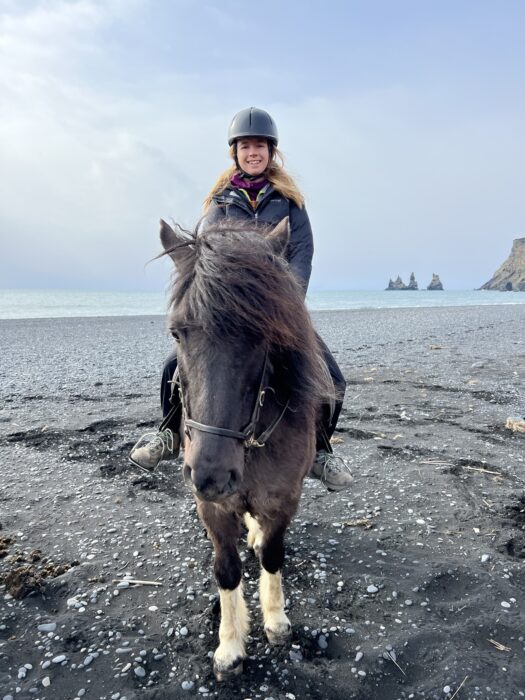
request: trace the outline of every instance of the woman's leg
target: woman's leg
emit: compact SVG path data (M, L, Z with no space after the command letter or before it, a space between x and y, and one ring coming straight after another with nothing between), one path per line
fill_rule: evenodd
M328 403L324 404L322 408L322 417L317 436L317 441L316 445L317 451L323 451L332 452L330 440L336 428L338 419L342 409L346 387L346 381L334 357L322 339L318 337L323 351L323 356L333 382L335 391L335 400L332 404Z
M160 429L167 428L174 430L179 430L181 415L181 410L176 411L170 416L174 404L180 408L180 403L178 393L176 389L174 390L173 378L177 367L177 357L175 349L167 358L163 367L161 379L160 395L162 412L164 420Z
M129 458L132 463L146 470L153 471L162 460L175 458L179 455L180 443L180 426L182 415L182 410L179 399L178 393L174 388L173 379L177 366L177 358L175 350L167 359L164 365L161 378L160 396L163 420L157 432L148 432L140 438L131 451Z
M343 459L334 455L330 441L335 430L342 407L346 388L346 382L334 357L324 342L319 338L325 361L334 385L334 401L328 402L322 406L321 419L316 438L316 445L317 455L309 473L310 477L320 479L330 491L339 491L348 487L353 480L348 467Z

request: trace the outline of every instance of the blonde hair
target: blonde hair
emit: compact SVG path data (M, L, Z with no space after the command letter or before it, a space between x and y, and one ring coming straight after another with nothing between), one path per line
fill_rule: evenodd
M304 198L292 177L288 174L284 168L284 158L281 152L275 147L272 148L272 157L265 175L274 188L286 198L294 202L299 208L303 208L304 204ZM221 193L230 185L231 177L239 170L235 162L230 167L221 174L215 183L204 201L204 213L206 213L212 202L214 196ZM235 144L230 146L229 153L230 157L235 161Z

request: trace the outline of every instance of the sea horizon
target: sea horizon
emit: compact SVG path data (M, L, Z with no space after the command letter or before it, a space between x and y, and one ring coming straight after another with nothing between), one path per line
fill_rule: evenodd
M74 290L2 289L0 293L0 319L5 320L11 319L124 316L165 315L168 301L167 294L161 292L98 291ZM316 290L308 293L306 302L310 311L330 311L360 309L403 308L525 304L525 293L478 290L447 290L443 291L411 290Z

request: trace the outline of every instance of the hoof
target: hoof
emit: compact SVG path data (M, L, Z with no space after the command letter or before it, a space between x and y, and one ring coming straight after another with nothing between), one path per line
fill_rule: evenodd
M283 646L287 645L290 641L292 635L291 624L283 624L275 629L265 628L265 633L267 637L269 643L273 646Z
M227 666L217 663L214 659L213 668L214 674L217 681L222 682L229 680L242 673L243 671L243 658L238 658L231 665Z

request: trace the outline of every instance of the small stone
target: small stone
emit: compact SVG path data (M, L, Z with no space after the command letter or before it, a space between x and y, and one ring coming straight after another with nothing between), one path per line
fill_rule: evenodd
M188 634L188 628L185 626L180 629L180 635L183 636L187 636Z
M328 648L328 643L325 636L321 634L318 638L317 642L320 649L324 650Z
M481 557L481 561L482 563L486 563L490 561L490 557L491 558L489 554L483 554Z
M51 685L51 681L49 676L47 676L42 679L42 686L47 688L48 687Z
M134 672L136 676L140 678L144 678L146 676L146 672L144 668L140 666L138 666L134 668Z
M38 631L43 632L52 632L56 631L57 624L55 623L44 623L46 624L42 624L38 625Z
M289 657L291 661L298 662L302 661L303 657L301 651L290 650L289 653Z
M501 604L502 607L507 609L511 607L510 603L506 601L502 601Z
M52 658L52 663L57 664L64 662L66 660L66 656L64 655L59 655Z
M152 605L148 607L148 609L149 611L154 612L158 610L158 606L154 605Z
M84 660L83 665L86 666L90 665L94 659L94 656L90 654L86 656L86 657Z
M364 656L363 652L360 651L356 654L355 658L355 662L359 662L363 657Z
M367 592L372 594L377 593L379 589L374 585L369 585L367 588Z
M194 682L192 681L183 681L181 684L182 689L187 691L192 690L194 686Z
M451 692L451 687L448 685L446 685L443 689L443 693L448 694Z

